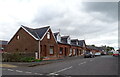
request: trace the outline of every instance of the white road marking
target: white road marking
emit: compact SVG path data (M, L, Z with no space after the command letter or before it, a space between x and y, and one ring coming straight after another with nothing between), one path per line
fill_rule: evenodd
M9 69L7 70L9 71L13 71L15 70Z
M39 73L35 73L33 74L37 74Z
M87 62L82 62L84 63L77 64L80 65L85 64Z
M94 60L89 60L92 61Z
M79 64L83 64L85 63L81 63Z
M44 74L35 73L34 74L38 75L42 75Z
M55 74L66 70L73 68L72 67L71 65L70 67L66 68L60 70L49 74L50 75L57 75L59 74Z
M85 63L87 62L82 62Z
M27 73L33 73L31 72L24 72Z
M37 74L40 75L44 75L42 74Z
M24 71L16 70L16 72L22 72Z

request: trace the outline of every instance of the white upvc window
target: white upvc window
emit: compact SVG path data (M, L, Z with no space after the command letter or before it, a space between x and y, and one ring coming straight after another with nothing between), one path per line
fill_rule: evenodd
M63 48L61 46L60 49L59 54L63 54Z
M70 51L69 56L73 55L72 54L72 48L70 48Z
M78 45L78 41L76 41L76 45Z
M67 40L68 44L70 44L71 43L70 36Z
M50 54L54 54L54 47L52 46L50 46Z
M73 49L73 53L75 56L76 52L75 49Z
M47 39L50 39L50 32L48 32L47 35Z
M59 33L57 36L57 41L61 42L61 37Z

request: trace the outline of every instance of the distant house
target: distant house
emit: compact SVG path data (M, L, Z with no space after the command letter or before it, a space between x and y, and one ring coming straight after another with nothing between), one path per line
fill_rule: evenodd
M103 46L104 47L97 47L98 49L101 53L103 55L107 54L107 50L106 52L107 48Z
M98 52L102 52L101 51L98 47L95 47L91 45L87 45L86 48L86 50L94 53Z
M83 55L86 50L86 45L85 40L72 39L71 42L72 48L74 49L73 52L77 54L75 55Z
M57 57L57 42L54 36L54 35L51 30L50 26L39 28L37 28L35 29L24 26L21 26L20 28L8 43L8 45L6 49L7 52L13 53L17 52L26 53L32 53L33 56L37 58L46 57L52 58L53 57Z
M5 50L4 49L6 48L8 41L0 40L0 52L4 52Z

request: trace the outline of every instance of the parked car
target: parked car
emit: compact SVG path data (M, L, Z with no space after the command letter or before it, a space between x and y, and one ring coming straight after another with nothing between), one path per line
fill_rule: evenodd
M101 54L101 52L97 52L96 51L95 56L100 56Z
M113 51L113 54L111 55L115 56L119 56L119 52L117 51Z
M107 53L105 52L101 52L101 55L107 55Z
M93 58L94 56L95 55L91 52L88 51L84 53L84 58Z

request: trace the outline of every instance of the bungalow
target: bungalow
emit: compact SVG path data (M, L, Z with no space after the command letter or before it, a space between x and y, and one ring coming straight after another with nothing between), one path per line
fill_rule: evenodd
M50 27L50 26L39 28L34 28L36 29L31 28L21 25L21 27L19 29L11 39L8 43L7 47L4 49L9 53L21 53L28 54L28 56L31 56L37 58L35 59L40 59L41 57L48 58L54 58L70 56L79 56L83 55L83 54L86 49L86 47L85 40L72 39L72 41L70 37L71 36L62 36L61 37L60 32L53 33Z
M27 27L22 25L20 28L8 43L8 45L6 49L7 52L14 53L18 52L23 53L31 53L32 55L33 56L38 59L39 58L43 57L47 57L51 58L53 57L57 57L57 50L58 52L57 47L58 49L57 41L56 41L51 29L50 26L39 28L34 29L32 28Z
M71 41L70 36L62 36L61 38L60 32L56 32L55 34L54 32L54 35L58 44L58 53L59 57L73 56L78 56L83 55L83 53L85 49L86 45L84 40L80 40L76 39L72 40Z
M86 50L90 52L93 52L94 54L98 52L102 53L101 52L97 47L96 47L89 45L87 45Z
M61 57L69 56L70 52L71 54L70 49L70 37L68 36L62 36L61 38L60 32L56 32L55 34L54 32L54 35L58 44L58 49L57 47L58 51L58 56Z
M72 49L73 47L74 56L76 53L76 57L77 56L83 55L85 50L86 50L86 47L85 40L72 39L71 41Z

